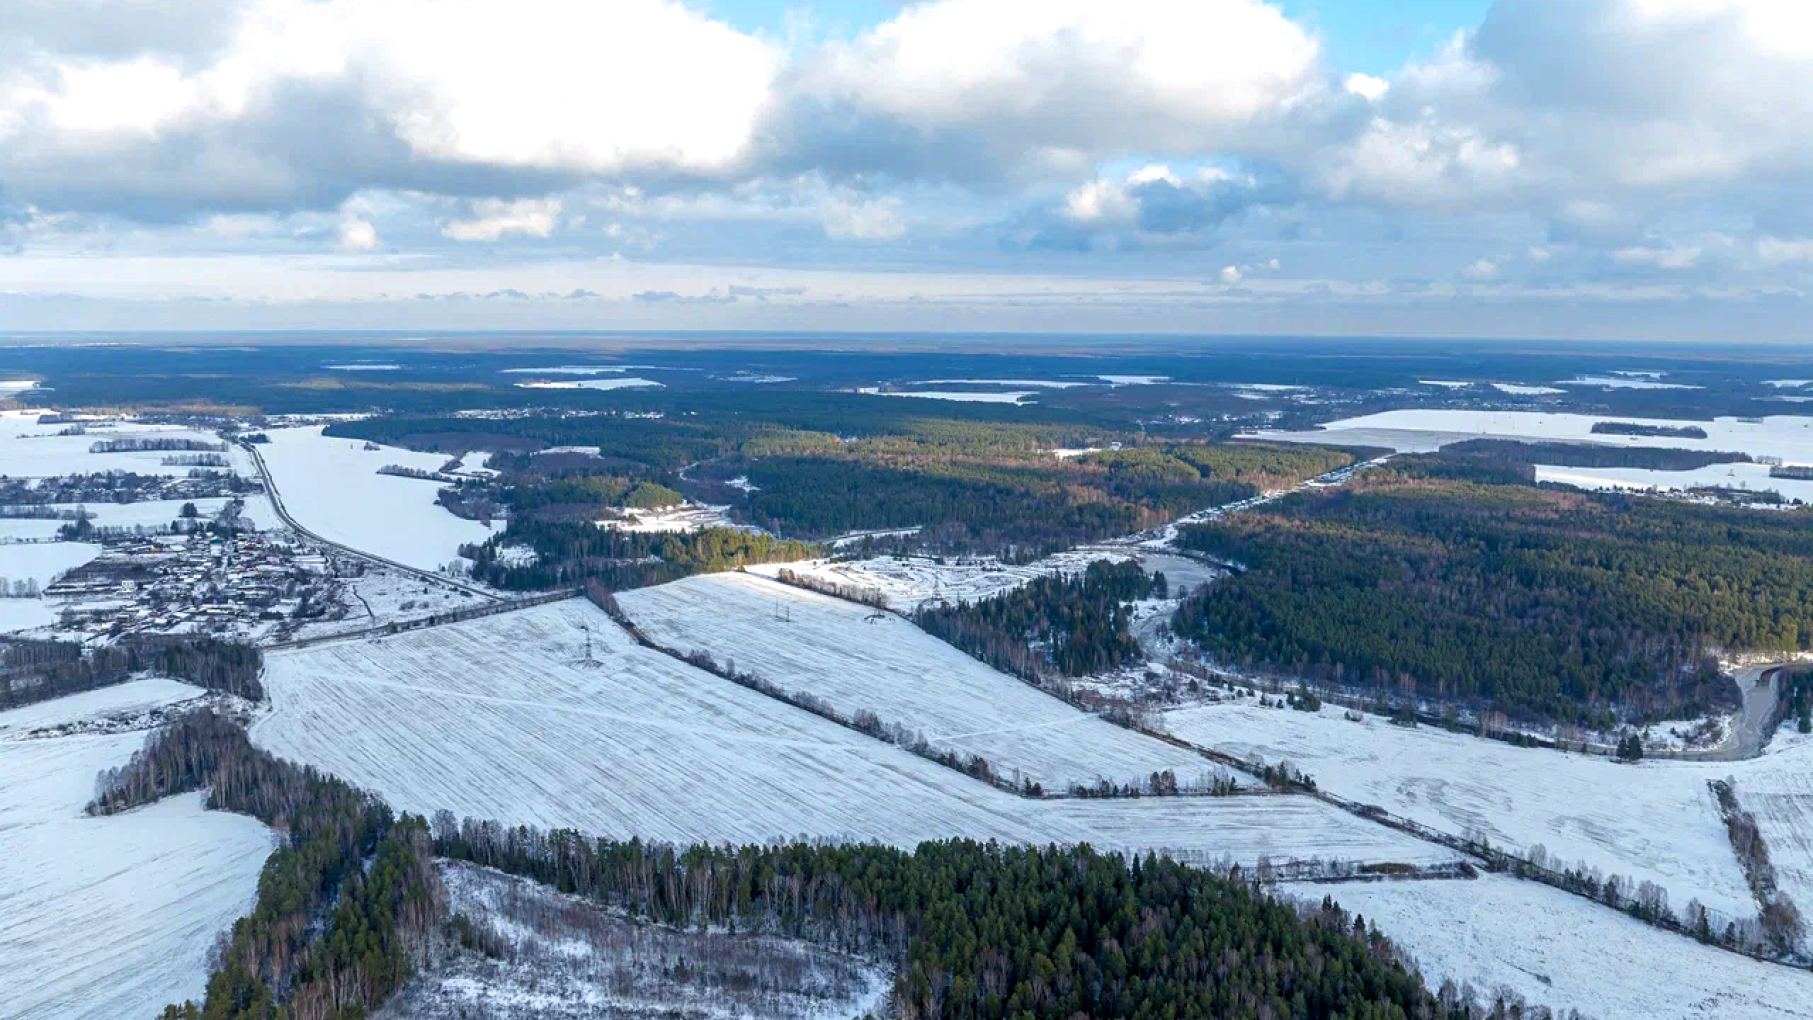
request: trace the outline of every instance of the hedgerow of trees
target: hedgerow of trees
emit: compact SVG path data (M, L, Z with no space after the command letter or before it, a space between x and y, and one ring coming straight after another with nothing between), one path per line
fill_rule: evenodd
M1726 704L1736 695L1711 658L1715 649L1789 651L1813 648L1813 531L1800 515L1703 506L1615 494L1584 494L1518 484L1487 462L1415 457L1371 473L1344 490L1293 496L1261 509L1183 531L1184 546L1240 565L1235 575L1193 598L1178 611L1172 628L1223 660L1275 669L1326 682L1368 685L1429 697L1477 700L1510 712L1610 728L1619 708L1643 719Z

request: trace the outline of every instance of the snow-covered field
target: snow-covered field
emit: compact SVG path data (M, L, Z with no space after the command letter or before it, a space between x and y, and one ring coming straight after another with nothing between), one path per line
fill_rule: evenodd
M99 544L75 542L55 542L38 544L0 544L0 579L10 584L32 580L40 588L48 585L56 578L95 559L103 549Z
M567 601L379 639L334 643L268 654L265 684L274 709L251 730L258 745L379 792L400 810L450 809L462 815L680 842L761 841L799 836L880 841L899 846L954 836L1032 843L1088 841L1104 849L1165 848L1202 861L1311 858L1419 863L1451 859L1444 851L1298 797L1165 798L1107 801L1036 801L1017 797L641 647L586 601ZM588 628L596 665L583 663Z
M1025 398L1033 395L1032 391L1012 391L990 392L964 391L884 391L878 387L864 387L857 390L861 394L932 399L963 402L1018 404Z
M166 1003L202 996L213 937L249 908L272 837L267 828L244 816L202 810L201 794L189 794L111 818L87 818L81 811L93 793L96 772L125 763L146 737L140 732L30 739L28 730L62 724L79 726L196 697L196 689L166 681L141 681L0 713L0 989L0 1019L154 1017Z
M876 964L794 940L668 928L615 916L592 903L526 880L466 864L442 864L450 908L503 948L500 960L469 950L452 953L412 980L377 1015L380 1020L452 1020L475 1015L497 1020L586 1020L606 1016L620 1020L660 1020L677 1017L717 1020L842 1020L876 1013L892 987L892 973ZM693 973L675 976L675 960L685 960Z
M1813 503L1813 480L1770 478L1770 466L1762 464L1731 463L1710 465L1699 469L1673 471L1630 468L1594 468L1537 466L1536 480L1566 484L1586 489L1643 491L1652 490L1683 490L1691 488L1714 487L1747 490L1754 492L1775 491L1787 499Z
M1368 714L1361 723L1346 721L1340 709L1326 706L1318 713L1232 704L1175 711L1165 716L1169 731L1200 745L1271 762L1286 760L1315 778L1321 789L1405 816L1458 836L1483 831L1495 845L1526 850L1539 843L1566 866L1583 860L1605 872L1654 881L1669 892L1671 904L1679 911L1691 897L1730 916L1754 916L1755 906L1734 856L1706 780L1733 769L1661 761L1622 766L1604 758L1530 749L1426 727L1407 729Z
M1496 389L1507 394L1525 396L1557 395L1567 392L1555 387L1502 383L1495 383L1490 384Z
M1571 895L1534 883L1490 874L1474 881L1434 881L1287 887L1286 892L1314 904L1325 894L1377 927L1414 956L1431 988L1446 980L1471 984L1488 1008L1497 989L1508 988L1537 1004L1602 1020L1656 1020L1661 1017L1706 1020L1782 1020L1813 1017L1809 974L1699 945L1689 939L1654 928Z
M905 557L885 556L853 561L820 561L753 567L752 572L773 577L782 569L832 583L880 592L890 609L908 614L926 603L945 601L977 601L1021 587L1033 579L1047 574L1079 572L1098 559L1124 560L1132 557L1127 553L1075 549L1023 565L1006 564L989 557L948 560L941 564L931 557Z
M423 570L435 570L455 559L460 544L484 542L493 532L481 523L458 518L434 502L440 485L431 481L376 473L387 464L433 471L446 461L445 455L418 453L390 446L366 451L364 441L325 437L320 426L268 431L270 442L259 448L284 505L301 526L332 541Z
M593 390L605 391L636 388L662 388L663 384L655 381L637 377L617 377L619 378L599 379L593 378L574 380L523 382L515 384L520 388L536 389Z
M1413 409L1386 412L1332 422L1314 430L1299 432L1265 432L1256 437L1273 440L1311 442L1336 442L1388 447L1401 452L1428 452L1450 443L1481 437L1534 441L1564 441L1610 445L1742 452L1754 457L1773 456L1791 464L1813 464L1813 416L1781 415L1750 421L1727 417L1709 421L1683 421L1528 411ZM1661 426L1694 425L1707 431L1707 439L1658 436L1625 436L1592 434L1593 423L1611 421Z
M15 478L34 478L118 470L147 475L187 475L191 467L163 465L164 458L172 456L172 451L90 453L91 446L98 442L127 438L196 440L211 443L221 442L217 435L171 426L151 425L127 421L104 421L84 422L85 434L63 436L56 434L68 424L38 425L39 410L0 412L0 475ZM225 455L238 466L241 462L232 450Z
M897 616L745 574L723 572L618 594L619 605L651 640L682 653L705 649L720 663L732 662L789 692L805 692L822 699L847 718L865 709L885 723L916 731L935 748L983 758L1006 777L1024 776L1055 792L1107 778L1118 785L1137 785L1154 772L1171 770L1184 787L1207 785L1199 779L1224 772L1197 755L1103 721L984 664Z
M1686 390L1703 388L1698 386L1656 381L1665 373L1634 373L1615 373L1609 376L1595 375L1581 375L1572 379L1559 381L1558 386L1597 387L1607 389L1666 390Z

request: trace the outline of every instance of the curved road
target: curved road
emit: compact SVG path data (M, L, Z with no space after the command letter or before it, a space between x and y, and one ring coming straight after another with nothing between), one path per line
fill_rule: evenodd
M255 444L240 442L239 446L249 452L264 484L266 493L277 515L287 526L298 534L315 542L352 556L382 565L425 581L446 585L479 597L498 602L511 601L492 592L454 580L444 575L419 569L393 560L328 539L304 527L291 516L283 502L273 477Z

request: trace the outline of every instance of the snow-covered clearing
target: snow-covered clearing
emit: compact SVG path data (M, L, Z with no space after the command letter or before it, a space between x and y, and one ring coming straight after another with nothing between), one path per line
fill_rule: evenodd
M1569 380L1558 381L1557 385L1586 387L1593 386L1610 389L1657 390L1686 390L1703 388L1698 386L1654 381L1664 373L1617 373L1611 376L1582 375Z
M655 510L631 509L622 511L624 517L599 521L600 526L630 532L657 533L689 533L707 528L738 527L727 515L729 507L689 503L683 505Z
M1813 416L1782 415L1747 421L1727 416L1710 421L1681 421L1602 415L1521 411L1411 409L1386 412L1331 422L1315 430L1299 432L1264 432L1246 438L1304 442L1334 442L1387 447L1403 452L1429 452L1451 443L1480 438L1587 443L1603 445L1742 452L1754 457L1773 456L1791 464L1813 464ZM1590 430L1596 422L1616 422L1667 427L1690 425L1705 430L1707 439L1664 436L1628 436L1595 434Z
M606 1016L626 1020L683 1017L716 1020L839 1020L876 1013L892 986L892 974L870 962L793 940L667 928L617 916L589 902L531 881L464 864L442 863L450 907L502 947L503 959L492 959L470 950L455 952L407 983L378 1015L379 1020L441 1020L474 1015L501 1020L576 1020ZM675 977L673 961L684 959L692 974Z
M40 727L98 722L112 714L144 711L195 697L196 689L166 681L142 681L0 713L0 989L0 1018L154 1017L167 1002L202 997L214 936L250 907L272 838L266 827L244 816L202 810L202 794L184 795L115 817L92 819L82 815L100 769L123 765L145 740L143 732L32 738L25 734Z
M524 382L515 384L520 388L576 390L580 389L605 391L635 388L663 388L663 383L637 377L618 377L620 378Z
M931 557L885 556L853 561L820 561L752 567L752 572L774 577L782 568L826 582L878 592L892 610L909 614L927 603L981 600L1022 586L1035 578L1056 573L1078 573L1098 559L1123 560L1132 558L1128 552L1081 549L1061 553L1024 565L1005 564L991 557L949 559L941 563Z
M1558 395L1567 391L1555 387L1502 383L1491 383L1493 387L1507 394L1527 396L1552 395Z
M974 392L948 391L884 391L878 387L862 387L857 392L867 395L876 395L932 399L965 402L1019 404L1023 399L1034 395L1031 391Z
M436 570L455 558L460 544L484 542L492 533L484 524L458 518L434 502L440 486L431 481L376 473L390 464L434 472L447 458L385 446L367 450L363 441L322 436L323 426L268 431L270 442L259 449L284 505L301 526L329 540L423 570Z
M269 653L264 681L274 709L251 730L257 745L382 793L397 809L427 812L445 807L461 815L679 842L755 842L794 837L871 840L909 847L924 840L962 836L1027 843L1088 841L1103 849L1165 848L1201 861L1307 858L1428 863L1452 859L1447 852L1300 797L1256 796L1053 802L1020 798L637 645L590 602L571 600L373 640L358 640ZM596 666L583 663L588 629Z
M1771 478L1769 465L1750 463L1728 463L1677 471L1628 468L1593 468L1536 466L1536 481L1556 482L1594 490L1663 491L1678 491L1691 488L1712 487L1746 490L1754 492L1775 491L1787 499L1813 503L1813 480Z
M1809 385L1813 385L1813 380L1803 379L1778 379L1776 380L1766 380L1765 385L1777 388L1801 388Z
M1564 866L1583 860L1607 873L1654 881L1669 892L1671 905L1679 912L1691 897L1730 916L1754 916L1756 909L1732 851L1706 780L1724 772L1667 761L1622 766L1605 758L1523 748L1428 727L1404 728L1367 714L1361 722L1348 722L1340 709L1326 706L1318 713L1232 704L1168 712L1168 730L1199 745L1270 762L1285 760L1311 775L1324 791L1378 806L1457 836L1483 832L1494 845L1525 850L1540 843Z
M1419 379L1418 383L1422 385L1443 388L1451 390L1456 390L1470 388L1476 384L1468 381L1438 380Z
M392 363L349 363L347 364L329 364L322 366L326 369L336 371L358 372L373 371L400 371L404 366Z
M1097 375L1098 379L1113 386L1134 385L1152 385L1169 381L1170 377L1162 375Z
M1328 894L1348 910L1359 914L1414 956L1432 989L1445 980L1471 984L1489 1009L1494 992L1503 987L1556 1010L1574 1009L1597 1020L1655 1020L1659 1018L1694 1018L1698 1020L1781 1020L1813 1017L1808 973L1710 948L1551 888L1506 877L1488 875L1473 881L1395 882L1286 887L1285 892L1313 903Z
M1225 772L1198 755L1103 721L990 667L894 615L745 574L723 572L618 594L619 604L649 639L683 654L703 648L720 663L732 662L789 692L805 692L823 700L847 719L867 709L883 722L917 731L935 749L982 757L1009 779L1024 775L1053 793L1106 778L1118 785L1138 785L1154 772L1172 771L1184 788L1205 786L1204 777Z
M37 386L37 380L0 380L0 397L11 397Z
M1805 917L1813 913L1813 740L1796 733L1791 719L1760 757L1737 762L1676 766L1693 772L1701 782L1712 779L1733 779L1740 807L1755 815L1777 874L1779 889L1790 897Z

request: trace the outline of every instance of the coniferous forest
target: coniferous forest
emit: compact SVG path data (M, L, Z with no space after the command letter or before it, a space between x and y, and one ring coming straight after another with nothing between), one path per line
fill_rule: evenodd
M927 605L912 617L920 627L990 665L1033 681L1053 672L1067 676L1086 676L1142 660L1139 644L1129 629L1130 613L1127 602L1167 593L1164 574L1147 575L1137 563L1101 560L1091 563L1081 575L1044 575L1017 589L986 599L949 605Z
M1715 649L1796 651L1813 645L1813 532L1798 515L1535 487L1486 462L1413 457L1369 473L1342 490L1296 495L1255 511L1184 530L1183 545L1239 565L1235 575L1191 599L1178 611L1173 628L1217 657L1324 680L1486 703L1509 712L1605 726L1620 707L1647 718L1700 711L1733 696L1711 658Z

